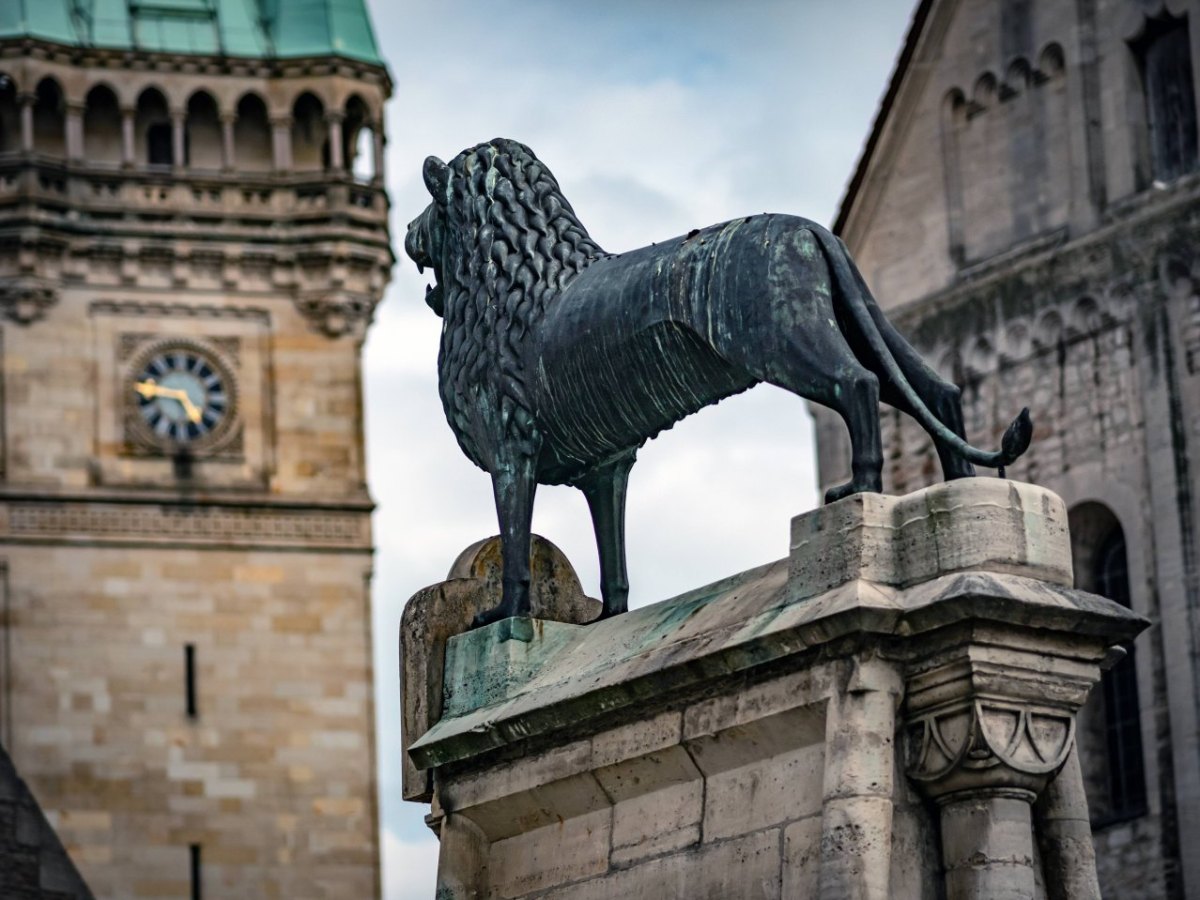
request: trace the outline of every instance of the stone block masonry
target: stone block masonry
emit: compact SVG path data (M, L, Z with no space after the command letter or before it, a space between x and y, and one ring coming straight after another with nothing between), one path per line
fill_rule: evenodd
M438 898L832 898L1098 898L1094 858L1078 831L1087 818L1074 742L1076 715L1112 646L1137 634L1146 622L1119 605L1074 589L1064 505L1048 490L998 479L966 479L901 497L857 495L794 520L791 557L604 622L583 626L579 607L466 632L466 613L452 610L456 628L435 619L445 611L419 593L405 617L404 654L421 634L438 634L443 650L423 656L424 672L405 662L406 756L440 839ZM489 605L497 587L477 578L468 607ZM429 686L436 685L441 708L430 714ZM460 578L452 590L471 594Z

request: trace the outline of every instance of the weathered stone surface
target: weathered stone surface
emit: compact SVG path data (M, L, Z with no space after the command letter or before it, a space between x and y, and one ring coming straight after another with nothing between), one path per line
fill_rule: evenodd
M400 637L403 760L402 777L404 799L429 802L433 790L428 775L413 767L407 748L441 717L443 708L443 681L446 642L453 636L467 632L474 616L498 601L502 569L498 536L480 541L463 551L452 565L447 580L418 592L409 600L403 613ZM535 534L531 558L531 595L534 615L543 620L582 624L597 617L601 604L584 595L571 565L554 545Z
M1070 843L1081 814L1079 772L1070 766L1074 717L1113 642L1135 634L1145 623L1124 608L1060 584L1070 565L1056 498L1037 488L969 479L924 496L845 501L800 517L793 557L592 626L509 620L451 639L445 667L446 714L409 748L411 763L436 771L435 810L471 825L468 853L478 871L446 878L487 895L508 898L792 897L920 900L1034 896L1042 865L1035 856L1030 803L1052 781L1039 822L1049 865L1071 883L1087 885L1089 860ZM802 581L810 576L825 588L814 593Z
M443 715L453 717L496 703L507 698L511 692L529 682L555 653L576 636L574 632L583 627L541 619L523 619L511 618L450 638L446 644L443 687Z
M1058 497L1030 485L993 478L973 478L940 484L899 498L881 494L859 494L826 508L821 516L800 516L793 520L790 589L793 601L815 596L852 578L901 588L955 572L976 571L1019 574L1070 587L1073 583L1066 509Z
M765 566L670 600L598 623L577 633L534 678L502 703L438 723L407 748L419 766L439 765L507 742L510 736L535 734L636 704L668 687L678 690L806 651L851 634L874 634L881 638L908 636L966 620L985 619L1010 625L1036 625L1092 637L1099 648L1141 629L1139 618L1107 601L1039 578L1049 573L1061 582L1069 566L1060 558L1057 563L1017 534L1016 523L1029 522L1032 534L1048 534L1047 541L1061 556L1070 550L1053 525L1062 504L1030 487L993 489L980 485L986 479L964 479L905 498L873 497L869 508L950 509L954 521L991 520L1010 524L1012 557L996 566L1004 571L958 571L964 566L985 565L992 551L980 544L985 532L966 527L946 528L935 515L916 519L940 537L917 541L933 562L907 564L912 572L925 572L926 580L902 589L861 577L861 555L839 553L846 541L844 528L825 528L825 522L845 522L854 510L865 521L875 515L856 497L804 514L793 526L793 534L809 535L802 551L825 561L812 575L822 584L837 583L818 594L800 586L809 570L794 558ZM1008 514L997 513L997 504L1008 498L1014 505ZM936 561L945 559L952 570L943 574ZM931 491L939 497L936 502L919 499ZM829 565L840 558L841 570Z
M741 900L781 900L780 834L777 828L752 835L650 860L629 868L618 870L603 878L596 878L546 894L547 900L662 900L666 898L701 898L707 900L734 898Z

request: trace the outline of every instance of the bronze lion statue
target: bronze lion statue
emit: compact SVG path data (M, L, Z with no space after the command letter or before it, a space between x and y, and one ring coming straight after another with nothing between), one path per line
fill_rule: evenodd
M628 476L639 446L682 418L760 382L771 383L838 412L848 427L852 450L852 480L827 492L826 503L863 491L880 492L882 459L878 404L881 399L916 418L934 439L945 479L974 475L971 463L1002 469L1027 449L1032 429L1027 409L1009 427L998 451L986 452L965 442L959 388L940 379L887 321L839 239L814 222L786 214L742 217L622 254L607 254L590 238L547 167L525 145L499 138L465 150L448 164L429 156L422 173L433 202L408 228L404 248L420 269L432 268L436 284L427 287L426 301L443 320L439 360L440 395L449 422L464 453L492 477L503 547L502 597L498 606L476 618L476 625L529 613L530 521L537 484L572 484L585 492L599 549L604 617L626 611L628 591L624 541L624 509Z

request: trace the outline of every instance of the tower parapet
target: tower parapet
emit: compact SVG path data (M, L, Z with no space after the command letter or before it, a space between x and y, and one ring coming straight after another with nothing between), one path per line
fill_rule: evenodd
M387 198L383 186L385 143L383 108L392 86L365 19L306 34L285 15L257 20L252 38L225 24L214 6L203 26L181 14L182 32L130 11L123 22L95 22L38 29L0 28L0 249L4 316L16 322L39 317L54 299L53 274L72 280L137 284L166 277L171 285L266 285L289 296L318 329L333 335L363 331L388 279L392 258L387 237Z

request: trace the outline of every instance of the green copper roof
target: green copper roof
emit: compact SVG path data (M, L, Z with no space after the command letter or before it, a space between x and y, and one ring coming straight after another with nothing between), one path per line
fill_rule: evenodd
M364 0L0 0L0 38L31 37L68 45L176 53L271 58L286 58L336 55L382 65Z

